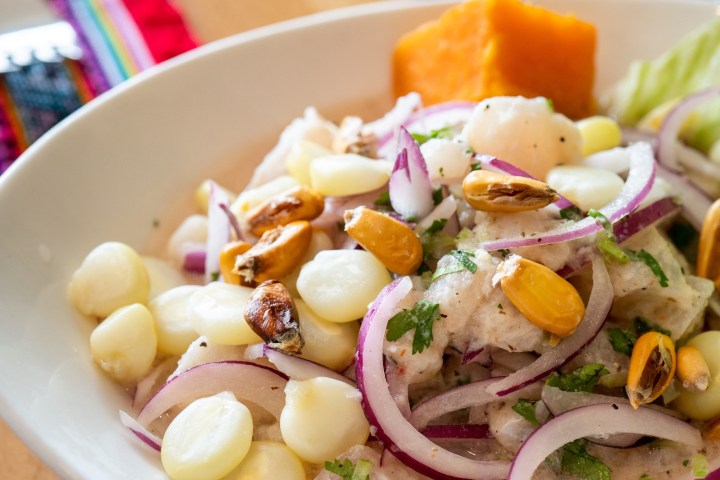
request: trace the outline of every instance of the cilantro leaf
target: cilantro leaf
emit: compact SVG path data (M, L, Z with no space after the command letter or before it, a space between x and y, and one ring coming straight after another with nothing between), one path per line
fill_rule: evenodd
M434 205L439 205L442 201L444 199L442 186L439 187L435 188L434 188L432 192L432 196Z
M415 329L412 346L412 354L421 352L430 345L433 339L432 328L435 321L440 317L439 304L431 302L422 298L409 310L403 310L392 317L388 322L386 337L387 341L393 341L397 340L410 330Z
M440 218L442 219L437 219L433 221L431 225L422 233L432 235L437 233L443 230L447 223L448 219L446 218Z
M368 480L372 464L370 461L363 459L359 460L355 465L349 459L345 459L344 462L340 462L337 458L331 462L326 460L324 463L325 470L338 475L344 480Z
M572 220L577 221L583 218L582 212L575 204L560 210L559 213L561 218L567 220Z
M644 250L639 251L641 252L635 252L629 251L630 256L646 264L650 269L656 277L658 281L662 287L668 287L669 283L668 279L659 263L651 254Z
M470 168L471 166L471 171L475 171L482 170L482 166L481 162L473 162L475 163L471 163Z
M456 273L463 272L464 268L461 264L453 263L454 264L447 265L443 267L438 268L431 276L430 283L434 282L434 281L443 276Z
M537 401L533 401L524 399L520 399L510 408L517 413L534 426L539 426L540 423L536 416L535 405Z
M451 126L447 126L439 129L433 130L429 134L415 133L410 134L416 142L421 145L431 139L453 139L453 130Z
M609 238L605 237L598 240L597 245L599 249L604 255L606 259L617 261L619 263L624 264L628 262L631 258L628 254L624 249L617 245L617 243Z
M390 207L391 205L389 191L385 191L379 194L381 195L373 202L377 206L383 206Z
M562 446L560 453L561 456L560 465L562 472L574 475L584 480L610 480L612 476L612 472L610 468L600 460L587 452L587 440L579 439Z
M476 273L477 269L477 264L469 258L475 256L475 253L465 250L454 250L448 253L456 258L461 265L466 269L472 273Z
M587 215L593 218L600 223L608 237L611 241L615 242L615 237L613 228L612 224L608 218L604 214L599 211L595 209L590 209Z
M616 351L630 356L635 343L640 336L647 332L654 331L671 336L669 331L641 317L636 317L627 329L614 328L608 328L607 333L612 347Z
M563 391L576 392L580 391L589 392L593 391L600 377L610 373L602 364L587 364L567 374L561 374L554 372L550 375L546 381L547 385L558 388Z

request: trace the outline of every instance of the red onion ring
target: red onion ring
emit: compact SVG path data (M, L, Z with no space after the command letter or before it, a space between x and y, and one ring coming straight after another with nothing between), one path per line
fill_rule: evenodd
M205 263L205 281L208 283L213 280L213 274L219 274L220 269L219 262L219 256L222 249L230 240L231 230L231 225L227 215L220 205L224 204L228 204L229 200L226 193L216 183L211 181L210 188L208 210L208 222L207 245Z
M583 319L575 332L557 345L541 355L535 362L488 386L487 391L498 396L503 396L518 390L545 377L567 363L592 341L602 328L612 305L614 293L608 272L603 260L599 255L593 258L593 286Z
M679 165L676 145L682 125L686 118L695 110L702 105L710 101L715 97L720 96L720 87L710 87L691 94L685 97L680 101L667 113L662 122L658 131L657 138L656 154L659 164L676 173L680 170Z
M398 141L398 153L389 182L389 193L391 205L395 211L407 219L424 217L432 211L434 206L433 197L433 191L426 165L418 144L408 132L401 126Z
M223 211L227 217L229 222L230 227L232 228L238 240L244 240L244 236L242 232L242 228L237 218L230 208L227 203L220 203L219 206Z
M126 427L139 439L145 444L158 452L161 450L162 440L148 430L132 417L124 411L120 410L119 413L121 423Z
M422 108L422 100L419 94L412 92L404 96L398 98L393 108L381 118L364 125L363 130L373 133L378 140L378 146L381 147L385 145L391 140L393 135L397 128L402 126L409 122L413 115L417 110Z
M199 250L197 251L191 251L186 253L183 262L183 270L194 273L205 273L205 267L207 254L204 250Z
M673 440L694 447L701 448L703 443L700 433L696 428L676 418L651 409L634 409L629 405L619 403L599 404L577 408L561 414L549 420L529 435L516 454L509 472L508 480L529 480L538 466L553 452L564 445L580 438L596 435L631 433Z
M628 177L619 195L598 211L613 224L636 209L647 195L652 187L655 176L655 162L650 145L646 143L636 143L627 148L631 150L630 169ZM537 245L543 245L563 242L585 237L603 230L603 226L593 217L587 217L577 222L570 222L570 226L564 225L558 228L545 232L539 232L535 235L488 241L481 245L484 250L491 251Z
M385 332L388 320L397 309L397 304L412 290L412 281L406 276L387 286L373 303L363 321L359 335L356 366L358 386L362 394L362 406L366 416L371 425L371 433L377 437L391 453L411 468L432 478L445 479L472 479L476 480L493 479L505 479L510 462L502 461L485 462L468 459L440 447L428 439L412 426L402 415L388 389L383 363L384 357L383 351Z
M351 379L329 368L315 362L295 356L286 354L271 348L264 344L262 345L262 353L278 370L292 379L301 380L305 380L317 377L325 377L334 379L355 387L357 385Z
M675 172L659 164L657 170L658 175L666 181L671 187L673 192L679 197L684 216L688 221L697 231L701 230L706 215L713 201L701 190L683 175Z
M140 424L146 427L154 420L173 406L224 391L230 391L240 400L248 400L266 409L278 419L285 402L284 389L288 379L286 375L274 369L253 363L240 361L224 361L202 364L189 369L172 378L152 397L139 413L137 420Z
M485 439L492 438L487 424L445 424L441 425L428 425L420 431L425 437L436 439Z

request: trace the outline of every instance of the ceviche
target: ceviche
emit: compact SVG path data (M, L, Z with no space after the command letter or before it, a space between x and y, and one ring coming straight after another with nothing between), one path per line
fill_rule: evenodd
M629 122L633 97L623 94L654 76L631 74L607 102L609 114L570 120L546 97L491 96L480 101L444 101L427 106L415 91L402 96L385 116L369 122L350 115L335 123L311 107L286 128L243 192L231 192L218 181L204 180L194 193L198 210L179 224L168 241L166 257L143 256L128 245L110 240L91 251L69 281L69 299L81 313L101 319L90 338L91 355L102 371L127 389L133 400L119 420L157 454L172 479L506 479L720 479L720 330L716 321L720 203L712 203L720 177L711 142L694 145L687 133L703 122L701 113L720 93L720 88L705 85L673 96L663 89ZM645 69L657 71L698 44L688 41Z

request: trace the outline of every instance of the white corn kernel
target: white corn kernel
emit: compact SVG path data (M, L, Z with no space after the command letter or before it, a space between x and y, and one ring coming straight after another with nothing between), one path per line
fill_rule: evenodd
M323 365L337 371L341 371L349 366L353 361L356 349L359 326L357 322L337 323L323 320L316 314L301 299L296 299L295 303L298 313L302 337L305 343L299 356Z
M275 196L299 185L298 181L292 177L287 175L282 175L260 186L243 191L231 205L230 208L231 212L239 218L243 218L248 211Z
M194 214L189 216L178 226L169 239L167 249L170 260L176 266L180 267L184 266L185 256L188 252L192 251L205 250L207 241L208 221L207 216L198 214Z
M164 436L161 451L161 461L166 473L174 480L218 480L234 470L246 456L250 448L253 431L253 423L250 411L229 392L223 392L216 395L195 400L182 411L169 425Z
M195 191L195 200L198 211L206 215L208 210L209 201L211 186L213 183L221 189L229 199L229 203L232 203L235 199L235 194L223 187L217 185L217 183L210 179L206 179L199 185Z
M152 315L144 305L134 304L119 309L111 314L92 331L90 338L90 348L93 359L109 376L120 383L127 384L134 383L148 373L152 366L157 350L157 339Z
M316 158L323 156L332 155L333 151L323 146L308 140L303 139L296 142L291 148L285 160L285 165L288 172L291 176L301 184L311 186L310 168L311 162Z
M549 171L547 177L547 184L559 193L567 197L574 202L583 210L598 209L604 206L616 197L624 186L623 180L616 174L610 171L601 169L577 166L557 166Z
M238 467L222 480L306 480L306 475L302 462L287 446L280 442L264 441L253 441L247 454Z
M425 160L429 175L431 180L454 179L463 178L469 169L471 157L468 153L468 146L460 143L451 141L447 139L430 139L420 146L421 152Z
M365 315L368 306L391 280L390 274L382 263L370 253L362 250L326 250L317 254L314 259L303 266L297 281L297 288L302 298L314 312L326 320L336 322L347 322L360 319Z
M611 149L598 152L585 157L582 162L584 166L603 169L611 171L615 173L620 174L628 170L630 165L631 149L624 147L617 147Z
M217 282L212 282L193 293L188 302L187 308L191 323L198 334L207 337L211 342L227 345L243 345L261 342L261 338L253 331L244 319L244 310L252 292L251 288Z
M622 135L620 128L617 122L610 118L605 116L594 116L576 122L576 126L580 132L582 139L582 154L585 156L598 152L618 147L621 143Z
M163 292L187 283L182 273L168 262L158 258L143 255L142 259L149 275L150 287L149 299L153 299Z
M345 154L325 156L312 160L310 167L311 184L312 188L323 195L336 196L347 196L369 192L381 188L388 182L392 167L387 161L375 160L355 154Z
M204 287L194 285L184 285L168 290L149 302L148 308L154 319L158 342L158 353L172 355L182 355L193 341L198 338L198 334L194 327L189 315L187 306L192 295Z
M149 297L150 289L150 282L147 270L139 254L133 249L125 244L117 242L106 242L98 246L89 253L80 266L74 273L68 287L69 298L74 306L83 314L104 317L121 307L135 303L146 303Z
M286 404L282 411L280 419L280 427L283 439L288 446L301 458L312 463L319 463L336 457L354 445L365 443L369 435L369 425L360 404L361 396L357 389L341 381L324 377L317 377L312 379L302 381L290 380L285 387Z
M720 331L707 331L697 335L689 340L685 345L697 348L709 367L710 381L706 390L701 392L693 392L682 390L679 396L674 403L675 407L690 418L698 420L709 420L720 415Z

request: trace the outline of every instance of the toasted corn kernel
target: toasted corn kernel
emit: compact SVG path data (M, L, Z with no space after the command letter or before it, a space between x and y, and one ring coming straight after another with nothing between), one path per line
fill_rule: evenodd
M714 281L716 289L720 290L720 199L718 199L712 205L706 214L700 236L698 251L696 271L697 275Z
M324 197L318 193L305 186L299 186L271 198L249 211L245 219L254 235L259 236L271 229L299 220L313 220L321 214L324 208Z
M683 346L676 351L677 363L676 374L682 385L687 391L699 392L707 390L710 378L710 373L708 365L702 354L697 348L690 346Z
M515 307L532 323L542 329L558 337L563 338L573 333L583 318L585 311L585 307L581 298L574 286L546 266L521 257L517 255L511 255L498 266L498 272L493 278L493 285L499 281L504 293Z
M249 243L242 241L234 241L226 244L221 251L219 257L220 270L224 283L239 285L241 284L239 275L232 272L234 268L237 256L242 254L250 250L251 246Z
M476 210L491 212L514 212L534 210L542 208L558 200L559 197L556 192L545 183L534 179L497 173L484 170L476 170L466 176L463 182L463 191L466 201Z
M354 209L345 211L344 217L345 223L345 231L369 252L373 254L386 268L395 273L402 275L408 275L414 273L420 266L423 256L422 244L413 230L403 223L377 211L360 206Z
M280 278L289 273L301 260L310 243L312 229L309 222L304 220L292 222L286 225L265 232L253 247L237 257L232 273L238 274L242 285L249 286L255 286L259 283L267 280Z
M656 332L647 332L638 339L633 348L630 361L626 391L631 404L635 408L653 401L661 395L671 384L676 368L676 355L673 341L666 335Z
M253 331L259 336L270 346L291 354L300 354L304 343L299 324L299 316L292 297L283 283L277 280L267 280L258 285L252 294L244 311L244 318Z

